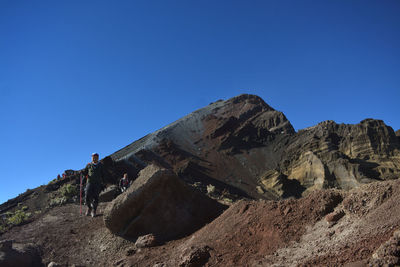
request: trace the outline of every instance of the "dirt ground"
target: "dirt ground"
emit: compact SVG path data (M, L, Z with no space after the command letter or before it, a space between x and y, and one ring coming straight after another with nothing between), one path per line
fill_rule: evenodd
M94 218L88 217L80 214L80 206L75 204L70 204L52 209L31 223L13 228L0 237L1 240L8 239L23 243L33 243L37 245L41 248L43 256L43 262L47 264L52 261L70 266L74 264L78 266L106 266L113 262L114 258L119 256L119 251L126 247L133 245L128 241L114 236L108 232L103 223L102 214L105 204L100 203L98 215Z
M362 266L368 265L373 254L380 246L391 238L395 230L400 229L400 181L387 181L368 184L348 192L337 190L317 191L301 199L292 199L277 201L253 201L241 200L234 204L215 220L189 236L150 248L136 248L133 242L113 235L105 228L101 214L107 203L101 203L98 216L94 218L79 215L79 205L71 204L51 209L32 222L12 229L0 236L0 240L10 239L23 243L35 242L42 250L43 263L47 264L52 261L69 266L159 266L197 266L184 260L191 256L196 263L196 251L207 250L200 262L206 266L340 266L353 263ZM326 214L340 214L339 218L328 222Z

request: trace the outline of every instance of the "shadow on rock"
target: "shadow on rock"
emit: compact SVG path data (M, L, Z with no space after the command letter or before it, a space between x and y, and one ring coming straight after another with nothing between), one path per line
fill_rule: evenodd
M197 230L221 214L226 207L216 201L211 199L190 187L180 180L175 173L171 170L161 168L154 165L150 165L141 171L139 176L128 190L119 196L108 205L104 213L104 221L107 228L113 233L121 236L127 239L134 240L138 237L148 234L153 234L160 241L166 241L179 238L187 235Z

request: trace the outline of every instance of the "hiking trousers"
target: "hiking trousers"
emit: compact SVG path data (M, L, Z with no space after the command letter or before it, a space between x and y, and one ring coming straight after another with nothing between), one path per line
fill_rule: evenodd
M92 210L96 211L98 205L100 189L100 185L91 183L87 183L85 190L85 202L89 209L94 209Z

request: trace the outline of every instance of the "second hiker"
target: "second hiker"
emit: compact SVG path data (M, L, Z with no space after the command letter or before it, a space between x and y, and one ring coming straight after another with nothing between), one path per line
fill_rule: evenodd
M120 179L119 186L121 192L125 192L130 185L129 178L128 179L128 174L126 173L124 173L123 177Z

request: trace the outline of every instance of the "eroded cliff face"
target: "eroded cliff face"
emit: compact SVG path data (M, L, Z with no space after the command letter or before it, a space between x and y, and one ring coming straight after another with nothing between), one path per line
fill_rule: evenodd
M150 163L173 169L187 183L194 184L201 190L206 191L207 184L215 186L218 192L228 192L236 196L272 199L303 195L315 189L328 188L339 188L347 190L372 181L394 179L398 178L400 173L400 152L399 131L395 132L381 120L367 119L357 124L338 124L332 121L326 121L312 127L296 132L284 114L275 110L267 104L260 97L252 95L241 95L225 101L220 100L194 112L175 122L133 143L111 155L112 160L140 169Z
M387 126L380 120L366 119L355 125L343 124L337 124L332 121L327 121L301 131L293 136L285 150L281 163L275 173L268 173L261 178L262 182L267 189L271 189L282 194L281 189L272 187L270 181L276 180L280 176L298 180L302 186L306 188L306 192L314 189L318 189L335 187L347 190L375 180L386 180L399 178L400 172L400 145L395 133L391 127Z

